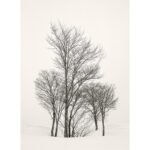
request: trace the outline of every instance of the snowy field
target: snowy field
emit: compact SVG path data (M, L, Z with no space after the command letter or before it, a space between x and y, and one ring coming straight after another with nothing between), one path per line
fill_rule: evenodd
M61 137L57 137L57 138L49 136L50 130L51 129L47 127L37 126L33 126L29 125L22 128L22 144L21 146L22 150L128 150L129 141L128 140L128 129L125 125L121 127L119 126L113 126L113 128L112 129L112 125L107 127L106 136L104 137L101 136L101 132L99 131L92 133L90 136L81 138L68 138L68 139Z

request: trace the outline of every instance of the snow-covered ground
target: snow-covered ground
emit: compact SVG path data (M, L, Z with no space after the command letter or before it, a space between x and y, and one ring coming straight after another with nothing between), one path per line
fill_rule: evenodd
M56 137L50 137L49 132L50 134L50 128L48 127L27 125L22 128L22 145L21 143L22 150L128 150L129 141L128 140L128 129L126 125L120 127L120 126L113 125L107 126L106 135L107 136L103 137L101 135L101 130L91 133L91 135L87 137L75 138L71 138L65 139L67 138L60 137L54 138Z

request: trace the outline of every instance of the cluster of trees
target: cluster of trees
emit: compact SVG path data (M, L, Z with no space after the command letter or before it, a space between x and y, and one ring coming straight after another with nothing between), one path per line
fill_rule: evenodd
M49 113L51 117L52 122L51 129L51 136L58 136L58 129L63 129L64 137L74 137L85 136L90 133L91 127L94 123L95 127L95 130L98 130L98 121L100 120L102 123L102 135L105 136L105 118L108 111L114 108L117 101L117 99L115 96L114 86L112 85L101 84L98 80L102 77L100 73L100 66L99 64L103 55L101 49L92 45L90 40L87 39L77 28L73 27L67 27L60 25L51 25L51 33L47 40L51 48L54 52L56 56L54 62L55 60L56 69L53 71L41 71L35 82L36 90L36 94L41 104Z

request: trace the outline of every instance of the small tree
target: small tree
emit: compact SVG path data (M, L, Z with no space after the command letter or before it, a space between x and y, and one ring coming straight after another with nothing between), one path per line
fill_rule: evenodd
M92 123L89 117L89 113L88 112L85 108L85 104L86 104L84 100L83 100L81 96L79 101L77 101L77 102L74 109L73 108L72 118L70 124L71 122L70 127L70 137L83 137L89 134L91 130L90 127Z
M37 78L35 82L36 90L36 94L39 100L40 100L40 104L48 111L52 119L51 134L51 136L57 136L58 130L58 126L61 115L64 108L64 104L63 102L64 96L63 98L64 92L64 91L62 87L61 80L61 79L58 73L57 72L53 72L41 71L43 72L39 73L39 77ZM55 129L55 134L54 132Z
M84 99L86 102L85 108L86 108L89 113L90 113L92 118L94 121L95 126L95 130L98 130L98 120L100 116L100 111L98 103L97 95L97 91L100 85L95 83L95 85L93 82L92 84L88 84L85 86L84 87Z
M86 103L85 102L83 98L83 91L81 88L75 95L75 99L70 106L69 121L69 137L71 137L86 136L89 132L90 121L89 119L87 110L85 108Z
M85 95L84 98L86 102L85 108L86 106L86 108L91 114L95 124L95 130L98 130L98 120L101 119L102 123L102 134L104 137L105 133L105 119L108 112L110 110L115 108L118 98L115 98L115 89L113 85L104 85L97 83L91 83L93 84L86 85L84 88Z
M100 110L102 125L102 135L105 136L105 119L108 112L109 111L112 109L114 109L116 107L116 103L118 99L118 98L115 97L115 89L113 85L102 85L104 86L99 86L99 90L95 93L97 95L99 110Z
M87 111L84 109L80 109L76 115L74 117L72 121L71 127L72 131L71 129L72 133L71 131L71 137L82 137L86 136L91 132L91 128L90 128L92 124L91 120L89 118Z

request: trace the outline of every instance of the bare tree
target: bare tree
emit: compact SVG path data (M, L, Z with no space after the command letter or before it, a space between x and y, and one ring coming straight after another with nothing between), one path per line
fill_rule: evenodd
M115 98L115 89L113 85L105 85L98 83L92 83L85 86L84 85L84 90L85 94L84 98L86 102L85 108L86 106L86 108L91 114L95 124L95 130L98 130L98 120L101 119L102 123L102 134L104 137L105 133L105 118L109 110L115 108L118 98Z
M97 92L97 91L99 88L99 84L93 83L92 84L88 84L84 86L84 98L86 102L85 108L86 108L89 113L90 113L93 120L94 120L95 126L95 130L98 130L98 120L100 116L100 111L98 103Z
M75 94L75 98L73 102L72 100L72 103L70 105L70 109L69 113L70 111L69 115L68 128L68 133L69 135L67 136L72 137L74 133L73 134L73 129L72 122L75 117L76 116L78 111L82 108L83 102L81 99L81 92L80 91ZM71 126L72 128L72 133L71 130Z
M91 128L92 123L89 117L88 112L83 108L85 107L80 107L82 108L77 110L79 111L76 111L76 113L72 119L71 126L71 133L70 137L83 137L88 135L91 131L90 126ZM81 105L79 103L79 105L77 107Z
M64 108L64 90L62 85L58 88L61 88L57 91L60 92L56 94L58 95L55 106L56 116L56 123L55 134L55 138L57 136L59 123L60 123L60 120L62 116Z
M39 100L42 106L47 109L52 119L51 132L51 136L57 136L58 132L58 126L60 125L64 130L64 137L72 137L85 136L91 132L90 127L94 119L95 130L98 130L98 122L100 118L102 122L102 135L105 136L105 119L108 111L115 108L118 98L115 98L115 90L113 85L103 85L99 83L95 83L95 79L99 79L102 74L98 74L100 69L99 67L99 63L103 55L101 49L92 45L90 40L87 40L84 35L84 34L74 27L67 27L60 25L50 25L51 33L47 40L49 44L51 49L53 49L56 55L55 59L55 63L57 67L57 71L50 71L52 72L43 71L41 72L35 82L36 88L36 93ZM93 84L90 80L94 80ZM92 122L90 118L90 117L92 117Z
M72 101L75 101L75 96L78 91L86 81L88 81L92 79L96 79L98 78L97 74L99 70L99 62L102 56L102 54L101 49L100 49L96 46L97 47L92 46L91 41L86 39L84 35L78 30L74 27L72 27L68 28L59 24L58 26L56 25L51 25L51 33L47 40L49 44L56 54L56 57L55 62L59 71L60 71L63 77L63 80L65 88L65 98L64 102L65 106L64 133L64 137L69 137L69 121L70 119L68 118L71 110L70 107L74 102Z
M36 94L38 98L39 99L41 104L49 113L52 119L51 134L51 136L57 136L58 130L58 126L61 115L64 108L64 105L63 101L64 97L63 98L64 92L64 91L62 87L61 80L61 79L58 73L57 72L53 72L41 71L43 72L39 73L39 77L37 78L35 82L36 90ZM55 134L54 132L55 129Z
M91 129L88 127L90 127L92 123L89 117L88 111L85 109L84 105L86 104L82 96L82 90L79 90L75 95L75 100L70 104L69 111L69 137L83 137L87 135L91 132ZM64 116L62 115L60 123L61 127L65 128L64 127L64 124L62 120L64 119Z
M75 100L73 100L70 106L69 117L69 137L86 136L89 132L88 128L89 126L89 121L91 120L87 119L88 117L88 113L84 106L85 106L86 103L85 102L83 98L83 92L81 88L75 95Z
M102 85L104 86L99 86L99 90L95 93L97 94L98 103L100 111L102 124L102 135L105 136L105 119L108 112L109 111L112 109L114 109L116 105L116 103L118 99L118 98L115 97L115 89L113 85Z

